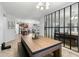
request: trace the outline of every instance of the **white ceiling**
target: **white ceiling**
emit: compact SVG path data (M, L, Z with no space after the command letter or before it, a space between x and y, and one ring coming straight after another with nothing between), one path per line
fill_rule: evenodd
M18 18L27 19L39 19L44 16L44 15L54 11L58 9L62 8L71 4L75 2L50 2L50 9L48 10L41 11L37 9L36 10L36 6L38 2L1 2L0 4L2 5L5 11L9 14L14 16Z

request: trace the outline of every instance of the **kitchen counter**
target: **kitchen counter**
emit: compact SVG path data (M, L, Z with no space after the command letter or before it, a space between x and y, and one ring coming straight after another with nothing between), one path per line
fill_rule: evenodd
M23 46L24 44L24 46L28 52L30 56L35 56L36 57L40 56L41 57L53 52L54 54L54 56L62 56L61 52L62 46L61 47L61 42L56 40L45 37L40 37L37 39L32 39L32 34L28 34L30 35L22 36L21 42Z

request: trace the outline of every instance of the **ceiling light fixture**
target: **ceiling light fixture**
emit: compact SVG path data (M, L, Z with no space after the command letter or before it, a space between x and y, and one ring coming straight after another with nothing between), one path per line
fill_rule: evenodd
M36 8L42 10L49 9L49 5L51 5L47 2L41 2L41 1L37 4Z

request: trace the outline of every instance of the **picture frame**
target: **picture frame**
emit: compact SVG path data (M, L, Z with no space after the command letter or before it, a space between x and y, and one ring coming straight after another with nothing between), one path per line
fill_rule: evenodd
M11 21L8 21L8 29L14 29L15 27L15 22Z

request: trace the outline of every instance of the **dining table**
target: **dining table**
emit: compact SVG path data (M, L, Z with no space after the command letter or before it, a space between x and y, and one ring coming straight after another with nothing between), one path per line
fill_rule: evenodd
M24 48L25 46L25 48L28 53L30 57L42 57L47 55L53 53L53 57L61 57L62 55L62 42L57 40L46 37L40 36L38 38L34 39L32 38L32 34L28 34L28 35L21 36L21 42L23 46Z

